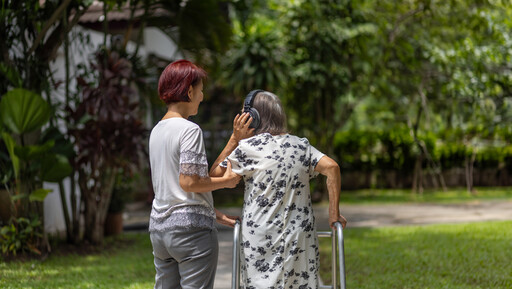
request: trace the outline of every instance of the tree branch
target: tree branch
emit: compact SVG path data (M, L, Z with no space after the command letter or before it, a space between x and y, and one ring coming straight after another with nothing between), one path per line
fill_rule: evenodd
M59 19L61 15L67 8L71 2L71 0L64 0L64 1L55 11L52 15L36 38L28 52L28 54L30 54L34 52L37 48L52 25Z
M390 43L393 43L397 35L399 26L404 22L415 15L423 11L425 9L422 7L416 9L408 11L408 12L398 18L395 22L393 30L390 33L388 38Z
M68 33L78 22L80 17L87 11L87 6L82 9L78 9L74 15L72 20L68 24L66 28L61 22L57 28L52 31L52 33L44 45L43 50L41 54L41 58L47 60L52 60L56 54L58 49L64 40L64 35Z

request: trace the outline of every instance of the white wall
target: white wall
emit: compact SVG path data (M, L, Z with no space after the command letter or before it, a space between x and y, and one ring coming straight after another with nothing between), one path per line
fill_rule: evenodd
M174 59L183 58L183 56L174 42L165 34L159 29L151 27L144 29L144 46L147 54L154 54L162 58L167 59Z

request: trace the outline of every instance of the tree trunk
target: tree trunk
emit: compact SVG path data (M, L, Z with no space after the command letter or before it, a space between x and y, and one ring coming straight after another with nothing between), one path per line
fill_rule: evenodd
M79 173L79 183L81 190L81 192L84 196L85 205L84 218L85 225L84 238L93 244L101 244L104 237L104 225L116 176L115 169L104 169L102 172L101 178L96 180L101 180L101 183L93 186L94 189L90 189L87 184L91 176L82 170Z
M72 224L70 221L69 213L67 203L66 193L64 187L63 182L62 180L58 182L59 187L59 191L61 199L61 203L64 217L66 229L66 237L68 243L72 240Z
M79 201L83 198L77 198L76 189L76 172L74 168L71 175L70 182L71 185L70 194L72 218L72 240L73 243L77 243L80 239L80 220L81 210L80 210L82 202Z
M423 192L423 179L422 162L423 158L422 155L419 155L416 160L413 178L413 182L412 189L413 193L418 193L422 194Z
M474 194L474 188L473 175L474 163L476 155L475 151L474 153L473 151L471 158L467 156L466 158L465 165L465 166L466 185L468 193L473 194Z

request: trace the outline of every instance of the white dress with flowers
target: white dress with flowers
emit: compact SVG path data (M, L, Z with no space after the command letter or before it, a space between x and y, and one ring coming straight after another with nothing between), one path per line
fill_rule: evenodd
M244 177L245 189L241 241L241 260L242 284L248 289L270 288L275 289L308 289L318 288L318 279L319 255L314 216L311 203L309 184L310 179L316 175L314 169L323 154L309 144L308 140L287 134L275 136L263 133L241 141L239 145L228 158L232 164L233 171Z

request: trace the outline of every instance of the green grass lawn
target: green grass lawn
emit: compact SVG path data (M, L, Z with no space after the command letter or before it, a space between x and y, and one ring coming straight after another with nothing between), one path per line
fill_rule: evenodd
M55 252L44 261L37 260L4 262L0 262L0 288L136 288L154 288L154 271L152 249L148 234L125 234L120 237L107 239L106 245L100 249L87 249L81 248L80 252L75 252L64 246L54 246Z
M370 288L382 289L419 288L512 288L512 221L504 222L487 222L467 224L390 227L373 229L363 228L350 228L345 231L345 247L347 288L359 289ZM79 253L64 247L53 246L55 251L44 261L31 260L4 262L0 262L0 288L153 288L154 272L151 246L148 234L125 234L118 239L109 239L102 250L82 249ZM330 284L330 239L321 238L321 277Z
M350 228L345 231L345 255L347 288L363 289L368 288L390 289L411 288L483 288L512 288L512 221L504 222L488 222L465 224L374 228ZM321 278L331 285L330 268L330 238L320 238L321 254Z
M502 200L512 200L512 187L479 187L474 194L469 194L465 188L450 188L446 191L429 189L424 191L422 194L416 193L412 193L411 190L385 189L371 189L352 191L342 191L340 195L340 203L345 204L366 204L370 205L375 204L413 203L459 203L479 201Z
M476 201L497 200L512 200L512 187L477 187L475 194L469 194L465 188L449 188L445 193L441 190L427 189L421 194L417 193L412 193L410 189L370 189L350 191L343 190L343 186L340 197L340 204L382 204L405 203L456 203ZM243 207L243 187L236 190L221 190L215 191L213 195L216 206L221 207L227 207L232 206L239 207Z
M486 222L467 224L415 226L374 228L350 228L345 231L345 240L347 288L354 289L374 288L378 289L423 288L512 288L512 221L505 222ZM105 246L99 249L81 247L77 250L68 246L56 244L52 247L54 251L46 260L0 261L0 288L152 288L154 284L154 270L152 250L148 234L125 234L120 237L107 239ZM477 196L471 196L463 189L444 192L427 191L420 195L415 195L405 190L366 190L351 192L342 192L341 203L366 204L378 204L412 202L463 202L485 200L512 200L512 188L478 188ZM330 284L330 240L321 237L321 275L323 280Z

